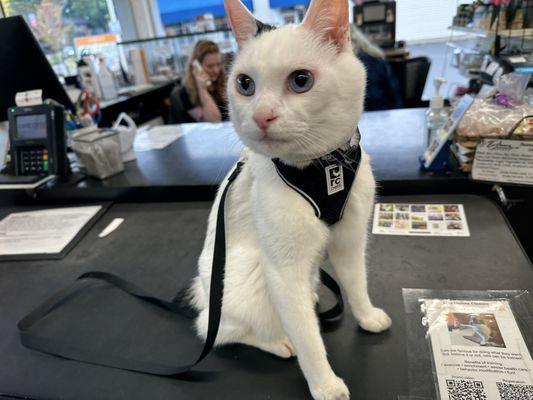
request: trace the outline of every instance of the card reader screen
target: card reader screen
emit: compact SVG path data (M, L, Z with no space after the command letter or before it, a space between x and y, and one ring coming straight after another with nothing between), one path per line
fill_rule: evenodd
M16 128L17 132L16 137L19 139L42 139L46 138L47 126L46 115L42 114L35 114L31 115L24 115L16 117Z

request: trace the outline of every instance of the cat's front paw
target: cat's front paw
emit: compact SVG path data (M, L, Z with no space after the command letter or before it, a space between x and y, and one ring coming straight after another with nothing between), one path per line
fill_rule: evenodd
M349 400L350 396L349 390L343 380L338 377L334 376L331 379L314 387L311 388L311 393L314 400Z
M358 321L361 328L367 331L375 333L381 332L389 329L392 323L391 318L380 308L373 307L366 312L358 317Z

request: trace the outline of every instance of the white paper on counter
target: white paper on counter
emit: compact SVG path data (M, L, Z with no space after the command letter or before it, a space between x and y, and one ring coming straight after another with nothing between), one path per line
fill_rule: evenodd
M427 299L423 301L426 312L427 324L437 382L441 399L523 400L533 399L533 363L526 344L507 300L461 300Z
M183 131L180 125L166 125L162 126L156 126L144 131L138 133L135 138L134 147L135 151L141 151L160 150L166 147L178 139L183 135Z
M1 171L4 167L6 162L6 157L8 153L9 147L9 136L8 131L9 131L7 122L0 122L0 169Z
M45 254L56 254L61 252L75 237L82 228L101 210L102 206L83 206L14 213L10 214L0 221L0 255Z
M200 123L185 123L180 125L181 128L186 135L193 134L200 132L206 132L218 135L237 136L232 122L220 122L216 123L206 122L202 122Z

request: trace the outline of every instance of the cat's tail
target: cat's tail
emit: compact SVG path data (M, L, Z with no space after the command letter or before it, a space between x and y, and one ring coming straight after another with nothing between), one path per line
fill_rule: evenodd
M181 300L183 304L187 304L194 310L198 313L207 307L207 300L205 296L200 276L196 276L189 285L180 290L179 295L181 296Z
M202 292L197 292L203 290L201 286L200 278L197 276L192 280L191 284L186 286L179 290L175 297L174 296L173 302L179 304L181 312L185 317L192 319L196 318L201 310L205 309L205 300L203 299Z

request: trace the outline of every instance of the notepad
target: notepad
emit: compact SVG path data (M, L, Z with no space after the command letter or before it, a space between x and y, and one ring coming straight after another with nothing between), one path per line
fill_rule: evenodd
M11 256L35 254L60 254L86 225L92 219L102 210L102 205L91 206L58 208L25 212L11 213L0 221L0 256Z

